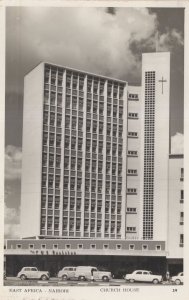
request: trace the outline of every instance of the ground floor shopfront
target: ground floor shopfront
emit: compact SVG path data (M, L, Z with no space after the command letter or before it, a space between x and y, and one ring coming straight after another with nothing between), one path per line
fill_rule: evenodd
M122 278L122 276L133 271L137 269L141 269L150 270L155 273L165 275L168 268L171 276L183 270L183 264L182 260L175 260L169 261L164 257L131 256L101 255L6 255L6 272L7 276L16 276L23 266L35 266L42 270L49 271L51 276L56 276L57 272L65 266L70 266L89 265L98 267L100 269L108 270L112 272L116 278Z
M7 240L5 252L5 267L7 276L16 276L22 267L27 266L37 266L40 270L49 271L51 276L55 276L59 270L66 266L77 266L84 265L93 266L111 271L115 278L122 278L122 276L135 270L143 269L144 270L149 270L157 274L165 275L168 270L170 271L170 276L175 275L183 270L183 263L182 259L167 259L168 254L165 241L139 240L131 240L85 239L25 239Z

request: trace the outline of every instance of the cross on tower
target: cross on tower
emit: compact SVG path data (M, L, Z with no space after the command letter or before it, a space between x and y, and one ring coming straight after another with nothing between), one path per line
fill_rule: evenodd
M162 83L162 95L163 93L163 83L168 81L164 79L163 80L163 75L161 80L158 81Z

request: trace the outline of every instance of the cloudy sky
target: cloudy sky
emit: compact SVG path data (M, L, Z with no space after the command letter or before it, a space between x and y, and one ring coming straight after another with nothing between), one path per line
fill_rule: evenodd
M170 138L172 142L172 153L182 153L183 149L183 74L184 16L184 10L179 8L161 8L145 9L121 8L117 9L93 8L49 8L9 7L6 11L6 82L5 143L6 147L5 152L5 237L19 237L20 189L21 182L22 138L23 96L23 76L41 61L47 61L126 80L131 84L140 85L141 65L141 52L155 52L158 37L158 51L171 51L171 85L170 118Z

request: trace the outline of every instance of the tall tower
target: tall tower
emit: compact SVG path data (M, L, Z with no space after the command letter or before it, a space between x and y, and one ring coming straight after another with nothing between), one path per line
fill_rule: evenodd
M140 236L144 239L160 239L164 240L166 239L168 188L168 168L169 146L169 106L170 84L170 53L158 52L160 53L146 53L142 55L142 85L141 114L142 118L141 143L141 185L140 192L142 217L140 219Z
M42 63L25 76L24 95L23 148L22 187L21 200L21 219L22 237L39 236L43 237L86 238L125 238L125 215L126 195L126 162L127 110L127 82L94 74L46 63Z

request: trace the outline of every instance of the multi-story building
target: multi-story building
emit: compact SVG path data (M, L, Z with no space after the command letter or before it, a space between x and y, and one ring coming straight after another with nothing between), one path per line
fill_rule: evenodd
M173 272L177 267L177 265L182 263L183 254L184 238L184 229L183 231L184 223L184 175L183 154L170 154L169 159L169 191L168 200L169 198L168 205L168 226L167 241L167 245L168 253L167 258Z
M167 267L166 256L174 257L170 249L174 244L168 224L173 222L169 214L173 206L169 191L172 187L169 180L169 168L175 169L169 162L169 125L170 53L143 53L142 64L142 87L131 86L125 81L47 63L41 63L26 75L24 85L23 157L22 168L21 217L22 240L7 241L7 261L9 268L15 255L19 266L28 263L35 255L35 263L41 265L45 263L44 258L50 254L52 265L59 268L66 263L85 263L106 264L113 269L119 266L128 270L138 267L147 267L163 273ZM129 256L129 261L123 261L124 256ZM178 259L180 253L174 258ZM22 254L22 260L18 257ZM116 265L113 258L116 257Z
M126 152L127 142L125 138L127 133L127 86L126 82L53 65L42 63L25 77L24 106L23 144L22 198L21 203L22 208L21 219L22 237L35 236L52 237L125 238L125 215L121 213L125 209L126 197ZM32 223L35 214L35 224ZM32 141L33 148L28 140Z

